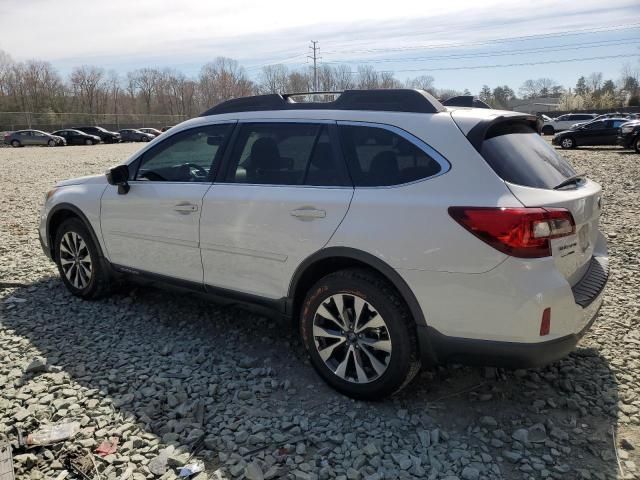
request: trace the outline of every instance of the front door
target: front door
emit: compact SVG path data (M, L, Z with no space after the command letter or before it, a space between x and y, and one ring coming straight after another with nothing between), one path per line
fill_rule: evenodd
M335 140L335 122L283 122L240 123L226 167L204 198L201 225L201 246L206 286L230 289L273 299L286 296L291 278L296 268L305 258L326 245L346 214L354 191Z
M203 272L199 246L199 231L203 197L211 185L213 170L217 164L222 145L233 124L226 123L199 127L176 133L143 153L130 167L130 189L127 194L118 194L118 188L110 185L102 196L101 224L104 241L111 263L139 271L149 272L201 284L203 279Z

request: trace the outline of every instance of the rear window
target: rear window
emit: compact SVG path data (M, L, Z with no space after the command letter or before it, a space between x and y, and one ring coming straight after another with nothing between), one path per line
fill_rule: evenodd
M482 145L481 154L499 177L508 182L524 186L536 188L551 189L576 173L572 166L563 158L530 126L524 123L501 123L490 128Z

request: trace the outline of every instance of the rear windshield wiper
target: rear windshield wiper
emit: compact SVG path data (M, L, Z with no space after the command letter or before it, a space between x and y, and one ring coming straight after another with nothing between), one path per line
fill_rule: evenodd
M559 189L572 184L578 184L580 181L585 179L586 173L579 173L565 179L559 184L552 188L555 190Z

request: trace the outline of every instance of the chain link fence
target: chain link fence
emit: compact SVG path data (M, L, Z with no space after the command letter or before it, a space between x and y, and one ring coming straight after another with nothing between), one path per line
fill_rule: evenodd
M49 132L65 128L97 125L112 130L118 130L124 128L138 128L147 127L158 128L175 125L187 119L186 115L144 114L134 114L130 113L112 114L76 113L54 112L0 112L0 131L13 131L23 129L35 129Z

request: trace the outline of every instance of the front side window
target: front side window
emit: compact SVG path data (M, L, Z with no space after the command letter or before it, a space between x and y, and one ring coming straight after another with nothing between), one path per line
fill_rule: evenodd
M222 145L232 128L232 124L220 124L194 128L174 135L168 138L149 151L144 153L135 179L142 181L202 182L210 180L211 170L219 160Z
M399 134L386 128L369 126L339 125L341 143L350 173L356 186L388 186L406 183L433 176L441 172L442 165L421 148Z
M296 185L343 186L348 184L343 171L333 153L327 125L308 123L256 123L242 125L238 134L229 164L229 169L224 180L231 183L239 183L269 185Z
M605 127L605 122L603 121L595 121L584 126L588 129L601 129Z

